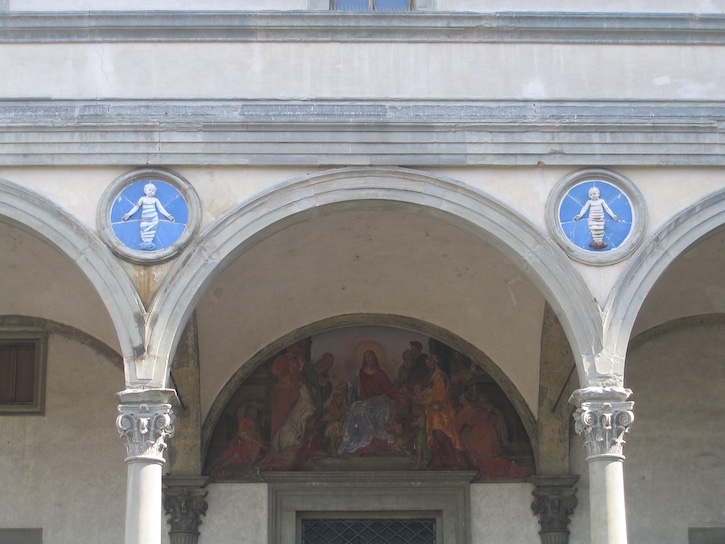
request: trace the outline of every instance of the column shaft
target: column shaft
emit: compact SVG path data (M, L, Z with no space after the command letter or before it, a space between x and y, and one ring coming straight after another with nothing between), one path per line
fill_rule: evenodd
M125 538L125 544L161 544L162 519L162 464L144 461L128 461L127 480Z
M579 406L574 415L576 432L583 436L588 453L587 461L589 465L591 544L627 544L627 533L623 470L624 455L622 454L625 436L634 420L633 409L634 403L626 400L631 394L629 389L610 387L590 387L576 390L569 401Z
M126 445L127 482L125 533L125 544L161 544L162 516L162 467L165 461L163 455L166 445L166 439L173 435L173 413L169 401L174 395L174 390L153 390L125 391L118 394L122 404L118 406L119 414L116 421L117 428Z
M627 544L626 511L623 478L623 459L611 457L589 458L591 540L591 544Z

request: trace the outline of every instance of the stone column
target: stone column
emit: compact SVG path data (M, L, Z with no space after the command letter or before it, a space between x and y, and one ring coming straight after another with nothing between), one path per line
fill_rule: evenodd
M173 435L173 414L170 401L174 396L174 390L154 390L124 391L118 394L121 403L118 408L119 412L116 422L118 431L126 443L127 483L125 528L125 544L160 544L162 525L162 466L164 462L163 452L166 448L166 439Z
M164 510L169 517L170 531L170 544L197 544L199 535L198 527L202 523L201 516L206 514L208 505L205 499L207 492L203 490L209 479L203 476L193 477L182 477L165 476L164 481Z
M627 544L627 533L623 471L624 457L622 453L625 436L634 420L633 409L634 403L626 400L632 393L629 389L614 387L591 387L575 391L570 401L579 407L574 414L576 432L583 436L588 453L587 460L589 465L591 544Z
M577 503L575 483L579 480L579 475L560 475L558 476L535 476L530 479L535 486L533 493L534 500L531 506L533 512L539 517L540 529L539 533L542 544L567 544L569 539L569 529L570 517L573 513Z

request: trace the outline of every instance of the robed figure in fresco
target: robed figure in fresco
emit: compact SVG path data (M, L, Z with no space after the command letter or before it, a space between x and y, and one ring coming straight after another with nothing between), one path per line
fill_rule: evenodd
M448 379L440 367L438 359L435 355L427 355L426 364L430 372L430 380L427 389L422 392L421 396L425 404L425 410L427 441L427 446L432 455L432 468L441 469L461 469L466 468L468 464L456 422L455 412L448 398Z
M508 443L508 435L502 414L496 410L485 396L477 398L475 394L468 393L460 395L461 405L456 415L456 420L460 433L461 439L473 468L477 469L482 477L489 479L498 479L521 478L527 475L527 471L512 461L503 457L503 445Z
M491 379L464 356L445 346L431 343L431 354L423 354L421 342L410 341L411 349L403 352L401 365L385 359L383 347L375 342L360 343L351 356L334 356L331 350L313 361L311 357L311 339L306 339L291 345L271 358L256 372L254 384L240 389L244 393L233 399L226 416L236 413L236 423L228 416L218 428L218 445L210 458L210 474L219 478L260 478L262 472L311 470L330 471L357 470L478 470L482 479L521 479L531 471L531 455L520 437L522 431L512 406L493 404L485 392L497 393ZM413 382L409 375L422 357L425 371L417 371ZM391 375L380 364L387 364Z
M253 403L238 407L236 416L238 421L237 432L224 452L222 461L217 469L217 474L223 475L228 468L235 467L235 474L240 476L251 474L255 462L259 460L266 449L257 421L258 409Z
M391 413L395 404L400 398L398 391L392 383L387 374L380 366L375 352L371 350L366 350L363 355L362 367L352 380L352 390L357 400L351 406L344 424L342 441L338 449L338 453L352 453L368 446L376 439L392 445L396 438L386 430L390 427Z

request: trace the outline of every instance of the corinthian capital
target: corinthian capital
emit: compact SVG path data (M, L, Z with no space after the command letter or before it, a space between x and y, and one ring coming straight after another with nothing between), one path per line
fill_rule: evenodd
M633 408L634 402L624 400L631 394L631 390L616 388L591 388L574 391L571 401L579 405L574 414L576 432L584 437L586 447L588 451L588 459L605 456L623 458L623 446L625 442L624 438L634 420Z
M171 528L169 532L171 544L196 544L199 536L199 527L202 523L201 517L206 515L208 505L205 499L207 492L202 489L209 482L207 477L183 477L165 476L164 481L165 486L163 505Z
M577 491L575 484L580 477L576 475L561 475L559 476L535 476L530 479L536 485L533 492L534 500L531 506L533 513L538 516L541 529L539 532L542 544L567 544L569 539L569 532L568 528L571 517L578 503L576 496Z
M164 463L163 452L166 448L166 439L172 436L174 431L173 423L174 416L171 404L162 401L170 399L168 394L149 394L153 392L129 394L124 392L119 394L120 399L128 401L118 406L119 415L116 420L117 429L120 435L125 441L128 455L125 461L144 460L154 462Z

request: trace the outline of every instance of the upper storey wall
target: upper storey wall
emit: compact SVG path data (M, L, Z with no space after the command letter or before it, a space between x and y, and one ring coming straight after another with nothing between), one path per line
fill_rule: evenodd
M725 13L725 3L720 0L693 0L684 4L681 0L613 0L603 3L594 1L568 0L416 0L417 11L464 12L531 11L572 12L583 12L592 11L614 13L618 12L679 13L685 11L689 13ZM140 10L207 11L317 10L329 9L330 0L180 0L173 2L165 0L0 0L0 11L131 11Z
M6 75L0 87L0 98L37 97L57 99L93 99L97 98L168 99L204 98L209 99L343 99L409 98L425 100L516 99L676 99L719 100L723 95L717 76L725 65L725 47L681 47L674 51L669 47L503 44L339 44L313 43L177 44L115 44L8 45L0 59L0 72ZM622 57L631 60L622 65Z
M700 166L725 164L721 134L725 116L721 90L725 74L725 14L505 12L346 13L321 10L205 12L165 11L8 12L0 23L0 126L0 162L10 165L117 164L384 165L501 165Z
M720 15L621 13L412 13L408 14L352 13L322 11L230 12L222 16L209 11L185 13L178 11L117 12L11 13L0 19L0 72L5 76L0 84L0 99L116 99L377 100L677 100L720 101L725 59L725 17Z

